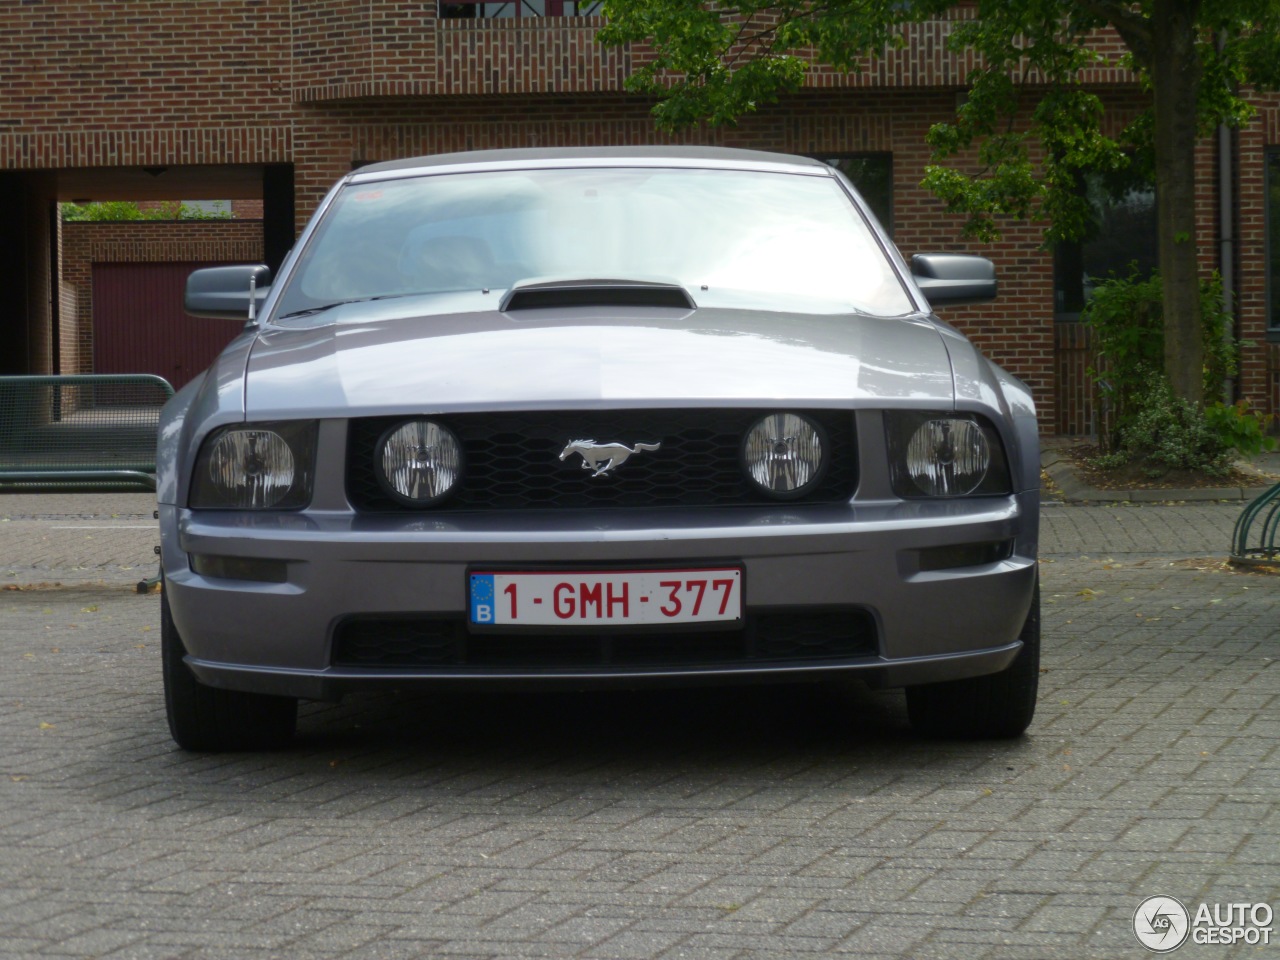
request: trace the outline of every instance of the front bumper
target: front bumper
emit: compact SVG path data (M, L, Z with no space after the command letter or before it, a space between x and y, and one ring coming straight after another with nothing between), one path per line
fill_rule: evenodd
M1038 495L1034 491L1013 497L924 502L887 502L799 508L785 505L715 511L564 511L538 516L496 512L446 517L365 516L342 512L267 514L199 512L161 505L161 541L166 593L193 672L209 686L326 700L354 690L411 686L422 683L530 683L546 685L795 679L853 673L878 686L902 686L998 672L1015 657L1035 584ZM382 669L333 665L336 627L351 616L464 616L468 569L546 567L584 570L628 564L743 567L746 612L859 607L875 622L875 651L837 660L756 663L535 668L447 666ZM191 568L192 555L283 561L284 583L198 576ZM1008 542L1008 558L970 566L922 569L921 553L939 547Z

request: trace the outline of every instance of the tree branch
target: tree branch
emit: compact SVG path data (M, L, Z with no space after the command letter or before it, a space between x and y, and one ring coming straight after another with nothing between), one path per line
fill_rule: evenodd
M1108 22L1117 32L1135 57L1145 66L1149 65L1152 50L1153 38L1150 22L1140 14L1134 11L1130 5L1109 0L1075 0L1076 5L1087 12Z

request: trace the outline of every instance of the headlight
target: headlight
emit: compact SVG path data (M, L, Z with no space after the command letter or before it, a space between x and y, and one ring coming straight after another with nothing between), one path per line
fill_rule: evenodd
M298 509L310 502L315 450L316 423L308 421L255 424L224 428L210 435L203 444L192 479L191 506L198 509Z
M404 504L412 506L426 506L441 500L452 491L460 478L462 470L462 448L455 435L441 424L428 420L411 420L392 427L381 438L375 448L375 467L379 483L390 496Z
M974 415L891 411L885 414L892 480L895 493L905 498L1006 494L1011 492L1010 476L999 436L986 421Z
M821 479L826 467L825 444L821 428L805 416L792 413L774 413L761 418L746 432L742 452L744 467L748 477L757 488L772 497L780 499L792 499L801 497L812 491Z

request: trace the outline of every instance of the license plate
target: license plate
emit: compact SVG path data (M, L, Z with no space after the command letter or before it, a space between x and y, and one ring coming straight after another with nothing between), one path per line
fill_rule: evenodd
M475 572L469 575L470 622L476 625L499 626L515 625L554 626L678 624L736 621L742 618L741 569L735 568L712 569L542 572Z

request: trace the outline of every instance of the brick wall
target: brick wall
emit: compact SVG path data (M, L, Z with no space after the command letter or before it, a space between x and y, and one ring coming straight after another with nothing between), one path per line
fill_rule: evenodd
M293 97L301 101L432 95L621 92L627 74L651 57L647 48L602 48L595 40L603 21L601 17L436 20L436 4L393 0L295 0ZM840 73L823 68L813 70L806 84L818 88L961 85L974 64L972 56L955 57L944 49L950 21L935 21L903 28L908 47L866 60L856 73ZM1108 65L1095 73L1100 82L1113 82L1118 70ZM1104 47L1118 43L1109 36L1101 42ZM952 16L969 17L973 11L961 10Z
M869 60L852 76L816 69L805 92L727 129L701 129L670 139L655 131L645 100L621 92L623 78L646 50L602 50L593 42L600 20L437 21L433 2L400 0L140 0L30 0L0 5L0 170L28 171L121 166L292 163L295 171L299 227L336 178L359 162L486 147L692 142L808 153L892 151L896 239L904 251L974 249L960 239L958 222L918 185L928 155L922 137L930 122L949 116L971 61L945 52L946 22L913 25L906 47ZM1058 334L1053 323L1052 256L1040 249L1041 224L1009 224L1003 241L984 250L1000 268L1003 296L992 305L947 309L946 317L1035 390L1047 430L1079 430L1092 421L1091 401L1078 373L1081 357L1069 360L1060 351L1088 351L1078 334ZM1246 396L1274 410L1280 403L1280 351L1265 348L1262 149L1280 142L1280 96L1258 97L1259 118L1239 135L1239 304L1241 333L1259 343L1248 354L1239 379ZM1215 153L1208 142L1199 151L1203 180L1197 201L1205 271L1216 265ZM1113 35L1099 34L1098 45L1109 57L1092 74L1113 107L1134 110L1137 96L1115 61L1121 47ZM63 367L85 365L81 333L91 315L76 280L74 309L60 290ZM208 259L187 249L193 241L116 240L102 227L101 256L137 256L154 247L161 259ZM34 299L29 346L34 362L51 362L47 296ZM140 237L164 228L136 225ZM193 230L233 229L204 223Z
M290 0L128 0L29 0L0 4L0 88L3 92L4 120L21 127L20 139L34 145L48 138L73 137L81 130L144 131L159 139L177 132L269 125L286 120L290 109L288 44L290 19ZM123 162L106 154L102 162Z
M93 331L92 264L110 262L258 262L263 258L261 221L242 220L224 221L166 221L74 222L61 224L62 268L60 298L62 304L60 331L61 353L59 374L93 373Z
M290 0L206 0L200 3L151 0L123 3L100 0L28 0L0 5L0 169L24 170L97 167L288 162L294 108L289 85Z

